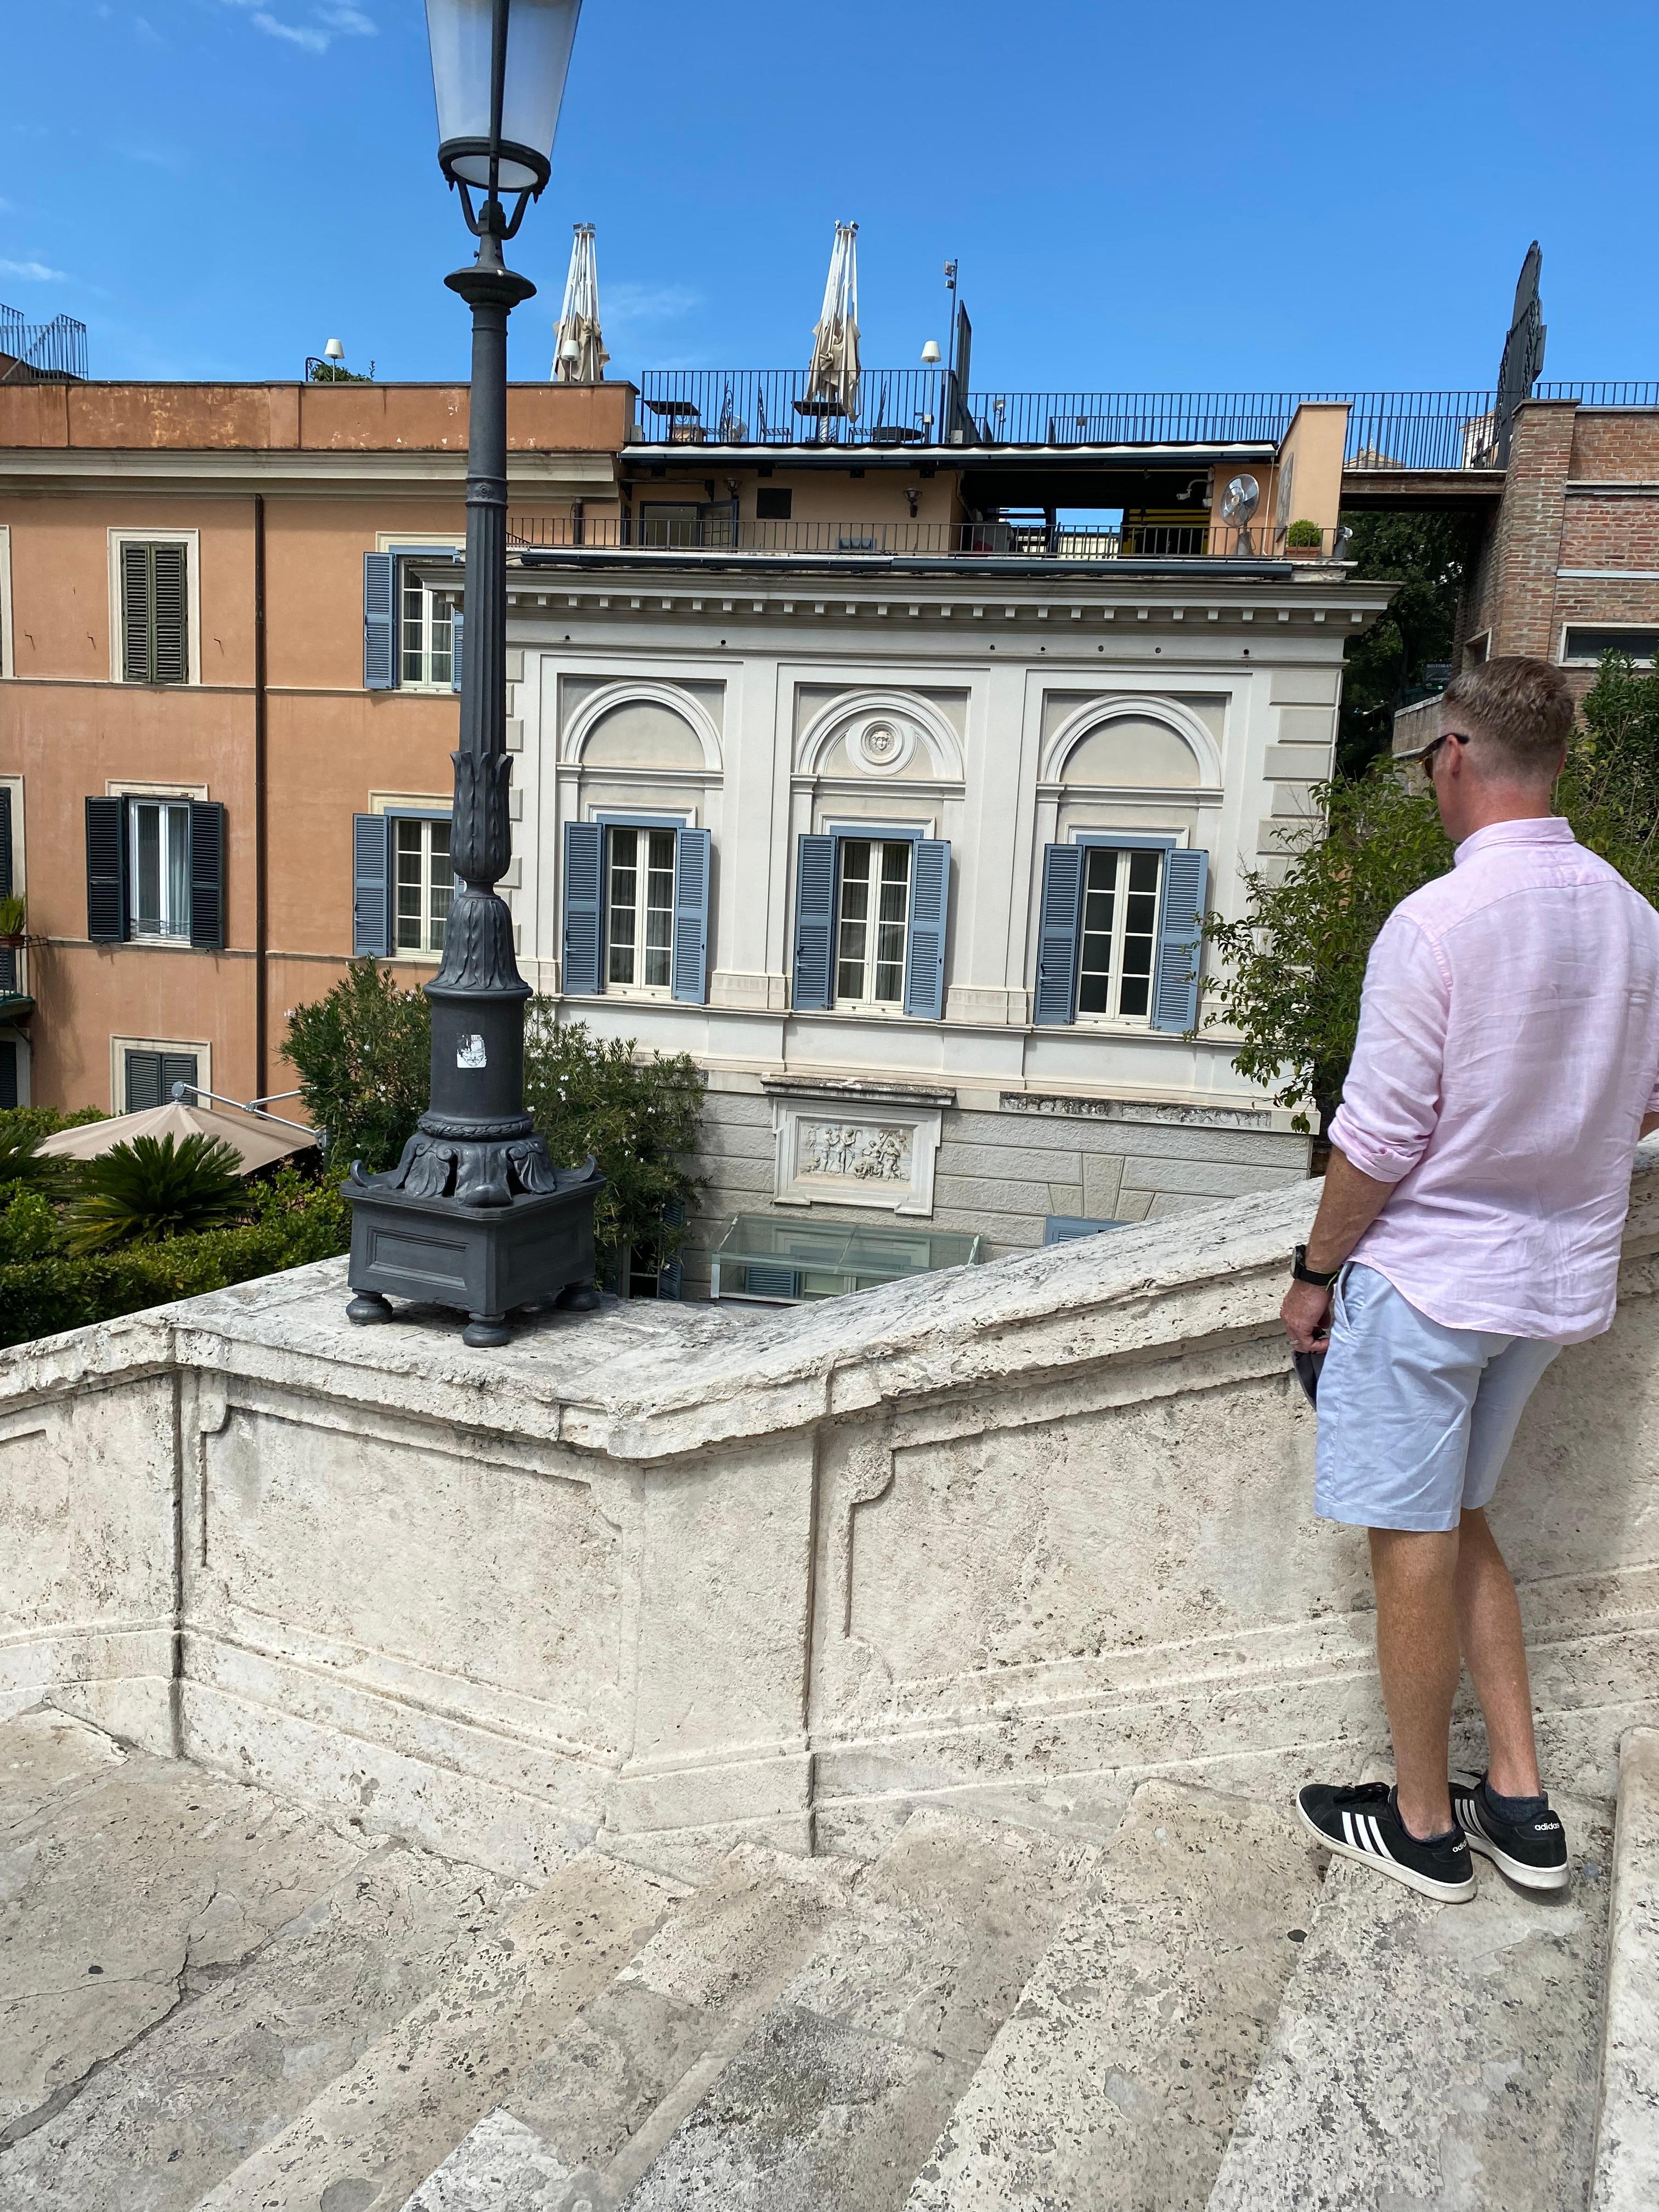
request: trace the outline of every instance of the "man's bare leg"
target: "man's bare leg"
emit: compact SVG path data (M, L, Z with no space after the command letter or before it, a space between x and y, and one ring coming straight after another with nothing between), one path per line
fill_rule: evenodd
M1369 1532L1376 1604L1378 1664L1395 1747L1400 1814L1408 1830L1422 1840L1444 1834L1455 1826L1448 1787L1449 1716L1462 1668L1455 1591L1460 1534L1373 1529Z
M1489 1753L1489 1786L1502 1797L1528 1797L1540 1791L1529 1682L1520 1609L1513 1583L1482 1509L1462 1513L1455 1571L1455 1607L1462 1650L1485 1717Z

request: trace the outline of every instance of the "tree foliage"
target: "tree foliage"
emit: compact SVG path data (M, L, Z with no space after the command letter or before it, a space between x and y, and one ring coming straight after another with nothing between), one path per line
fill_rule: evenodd
M1347 647L1337 754L1338 772L1351 778L1361 775L1372 759L1390 748L1394 713L1407 690L1423 684L1426 665L1451 660L1459 598L1472 556L1470 525L1461 518L1429 512L1360 512L1343 516L1354 534L1349 554L1364 580L1397 580L1401 586L1385 615Z
M597 1038L583 1023L559 1024L550 1002L538 998L526 1009L525 1099L556 1163L575 1164L591 1153L609 1181L596 1214L596 1242L605 1256L635 1250L648 1255L654 1271L669 1265L684 1240L684 1213L698 1185L689 1168L707 1086L703 1075L688 1054L639 1056L635 1041Z
M1627 659L1611 653L1602 659L1595 685L1585 697L1558 796L1559 810L1570 816L1580 841L1605 857L1652 902L1659 906L1659 669L1642 675Z
M422 992L401 990L389 972L368 958L352 962L345 976L320 999L290 1012L289 1033L282 1050L299 1073L301 1097L313 1122L325 1132L332 1160L343 1172L356 1161L369 1174L394 1165L428 1101L430 1048L429 1012Z

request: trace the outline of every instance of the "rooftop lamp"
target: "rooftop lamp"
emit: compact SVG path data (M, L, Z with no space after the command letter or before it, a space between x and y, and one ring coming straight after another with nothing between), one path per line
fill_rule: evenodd
M941 359L941 350L937 342L931 339L924 344L921 357L923 364L930 366L938 365Z
M338 364L344 363L344 351L342 343L337 337L331 337L325 342L325 356L328 361Z

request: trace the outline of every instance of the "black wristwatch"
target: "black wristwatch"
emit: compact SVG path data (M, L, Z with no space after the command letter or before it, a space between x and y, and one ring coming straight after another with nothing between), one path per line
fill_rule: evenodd
M1340 1266L1327 1273L1313 1270L1307 1266L1307 1246L1302 1243L1294 1249L1291 1271L1294 1280L1327 1289L1334 1283L1340 1271Z

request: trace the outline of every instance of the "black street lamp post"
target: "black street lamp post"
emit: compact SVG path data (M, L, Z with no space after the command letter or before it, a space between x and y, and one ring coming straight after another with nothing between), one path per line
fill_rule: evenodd
M431 1103L393 1170L365 1177L355 1164L345 1188L353 1208L349 1318L363 1324L394 1318L390 1295L465 1310L467 1343L503 1345L510 1310L555 1303L577 1311L595 1307L593 1216L604 1181L591 1159L574 1170L556 1168L524 1105L523 1004L530 994L517 969L510 914L495 887L510 863L506 704L507 327L510 310L534 295L534 285L504 265L502 248L547 182L554 134L580 0L427 0L443 166L479 246L475 261L445 281L472 309L464 655L451 847L455 887L438 975L425 988L432 1012ZM517 196L510 219L501 193Z

